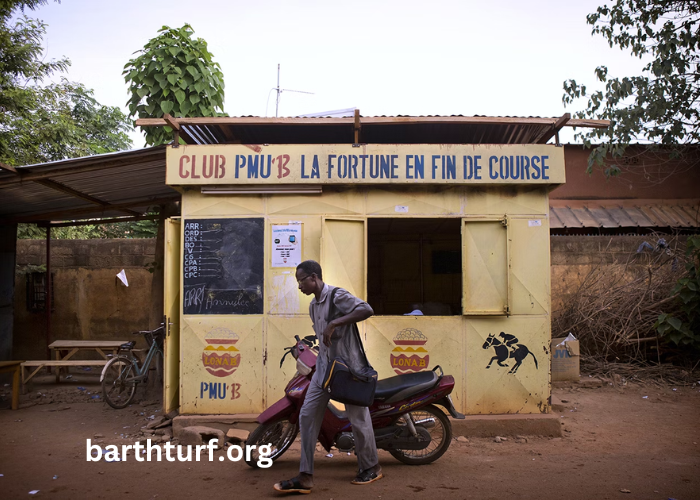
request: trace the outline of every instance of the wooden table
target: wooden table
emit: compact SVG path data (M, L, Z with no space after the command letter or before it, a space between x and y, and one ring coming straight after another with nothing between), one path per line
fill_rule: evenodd
M105 351L112 354L115 354L119 346L127 342L122 340L56 340L48 346L55 354L55 361L67 362L75 354L81 350L95 350L105 360L109 359ZM59 383L61 366L56 366L56 381ZM66 363L66 366L78 363Z
M19 405L19 395L20 375L21 365L24 361L0 361L0 373L5 372L13 372L12 395L12 399L11 406L12 410L17 410Z
M80 350L94 350L100 354L103 359L109 359L104 351L110 351L115 354L119 346L127 342L122 340L57 340L49 345L50 349L55 352L55 359L58 361L64 361L69 359Z

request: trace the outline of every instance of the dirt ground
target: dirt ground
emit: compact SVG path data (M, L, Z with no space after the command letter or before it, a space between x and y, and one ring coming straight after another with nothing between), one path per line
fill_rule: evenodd
M351 486L356 464L354 457L336 452L333 457L317 452L315 498L412 499L428 498L461 499L674 499L681 500L700 499L700 387L640 386L585 388L576 383L553 388L555 413L563 423L564 438L523 437L508 436L505 442L497 443L491 438L468 438L468 442L454 440L448 452L434 464L417 467L403 465L384 452L379 453L386 478L367 486ZM57 386L50 377L40 378L30 393L22 397L20 411L0 410L0 499L46 497L58 499L93 498L179 499L184 498L276 498L272 483L296 475L299 457L297 444L268 469L252 470L243 463L225 460L223 450L214 452L212 462L205 457L199 462L138 462L132 453L123 461L87 462L86 439L98 440L103 447L109 444L134 444L144 425L161 415L157 401L141 401L124 410L113 410L102 402L94 375L79 374ZM0 407L7 406L9 387L0 387Z

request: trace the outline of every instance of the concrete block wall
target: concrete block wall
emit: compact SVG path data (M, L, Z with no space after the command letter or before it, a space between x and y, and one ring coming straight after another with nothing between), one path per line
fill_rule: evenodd
M149 264L155 260L155 239L115 239L111 240L51 240L51 263L53 279L54 306L51 321L52 339L115 339L132 340L131 332L158 326L149 324L150 306L152 299L152 274L148 270ZM25 271L28 265L46 265L45 240L18 240L15 282L13 359L46 359L46 314L42 312L31 312L27 308ZM125 287L116 276L124 268L130 287Z
M659 237L650 235L642 236L619 236L615 235L597 236L555 236L550 237L551 264L552 312L555 317L564 300L576 291L588 274L597 267L618 264L628 264L630 274L649 264L658 254L647 250L638 254L637 250L644 241L655 247ZM665 237L667 241L678 255L682 255L685 249L685 237L680 237L676 239Z
M52 240L52 269L54 276L54 311L52 315L52 339L129 339L131 332L158 326L149 324L149 314L152 297L152 275L147 268L155 259L155 239L118 239L112 240ZM656 238L648 236L551 236L551 258L552 309L555 316L563 301L576 290L588 273L597 266L628 262L632 268L645 265L650 257L649 253L637 254L636 250L645 240L655 246ZM46 355L46 321L44 313L28 312L26 305L26 285L23 270L28 265L45 265L45 240L18 240L17 247L14 305L14 332L13 359L43 359ZM124 287L116 278L116 274L125 268L130 287ZM679 239L677 252L683 252L685 242Z

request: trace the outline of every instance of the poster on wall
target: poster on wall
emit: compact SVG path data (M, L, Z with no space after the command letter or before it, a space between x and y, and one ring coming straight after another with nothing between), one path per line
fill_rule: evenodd
M301 240L301 224L289 224L287 225L272 225L272 267L295 267L302 261Z

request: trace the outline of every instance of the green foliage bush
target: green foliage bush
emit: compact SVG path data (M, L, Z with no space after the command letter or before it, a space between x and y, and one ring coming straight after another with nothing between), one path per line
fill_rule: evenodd
M687 241L686 256L688 260L685 266L687 270L671 291L671 296L677 296L677 302L680 308L679 312L675 314L664 313L660 315L655 325L654 325L660 335L679 346L686 346L700 350L700 236L690 236Z

